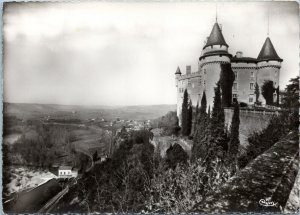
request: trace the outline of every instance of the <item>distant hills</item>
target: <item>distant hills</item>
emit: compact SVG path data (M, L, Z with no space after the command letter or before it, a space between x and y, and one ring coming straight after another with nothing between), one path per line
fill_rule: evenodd
M117 118L124 119L144 120L157 118L166 114L167 112L176 110L176 105L152 105L130 106L90 106L68 105L46 104L15 103L4 103L4 115L12 115L18 118L23 119L39 118L48 116L58 118L75 118L82 119L103 118L107 120L112 120Z

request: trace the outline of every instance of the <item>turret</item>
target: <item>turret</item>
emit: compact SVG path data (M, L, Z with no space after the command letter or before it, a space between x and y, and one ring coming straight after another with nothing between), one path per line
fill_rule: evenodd
M208 38L206 43L203 48L201 55L199 59L199 66L198 71L200 72L202 85L203 86L200 95L205 88L207 100L207 106L213 106L214 88L219 80L220 76L221 68L221 64L229 64L230 62L231 54L228 53L228 45L225 40L223 36L222 31L217 21L214 25L209 37Z
M265 83L264 82L269 80L273 81L274 87L274 88L278 89L279 85L279 76L281 66L281 62L283 61L278 55L269 37L267 37L257 58L257 70L258 68L257 77L257 82L261 90L261 86ZM265 100L262 95L260 95L260 99L263 104L265 104ZM278 94L274 93L274 98L272 99L276 102Z
M178 80L180 77L182 73L181 72L179 67L178 65L176 72L175 71L176 84L176 88L178 85Z

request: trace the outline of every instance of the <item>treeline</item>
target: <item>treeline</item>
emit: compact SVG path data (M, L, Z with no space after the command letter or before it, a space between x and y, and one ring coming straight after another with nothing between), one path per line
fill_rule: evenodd
M57 157L67 154L71 148L69 140L69 134L66 128L51 126L40 124L35 124L34 128L30 127L38 134L29 137L24 134L14 143L11 150L13 151L15 155L20 155L25 162L24 164L32 165L42 167L51 167L53 163L57 160Z
M163 131L163 135L170 135L175 134L173 135L178 135L180 130L178 116L177 118L177 114L175 111L171 111L166 114L166 115L159 118L151 121L151 127L154 128L161 128Z

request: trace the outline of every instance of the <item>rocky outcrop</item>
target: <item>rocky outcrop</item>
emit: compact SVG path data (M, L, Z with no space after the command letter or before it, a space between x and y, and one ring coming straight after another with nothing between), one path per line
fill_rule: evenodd
M211 194L194 208L194 211L201 212L255 212L282 212L289 198L290 192L294 184L296 176L298 172L298 152L299 146L298 139L298 135L294 133L290 133L286 138L278 142L271 148L250 163L227 182L216 192Z

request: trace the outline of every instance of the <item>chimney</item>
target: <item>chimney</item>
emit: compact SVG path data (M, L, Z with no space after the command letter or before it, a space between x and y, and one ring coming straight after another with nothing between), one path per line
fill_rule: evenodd
M236 57L239 58L243 57L243 52L239 51L236 52Z
M191 74L191 67L192 66L188 65L186 67L186 72L187 76L189 74Z

